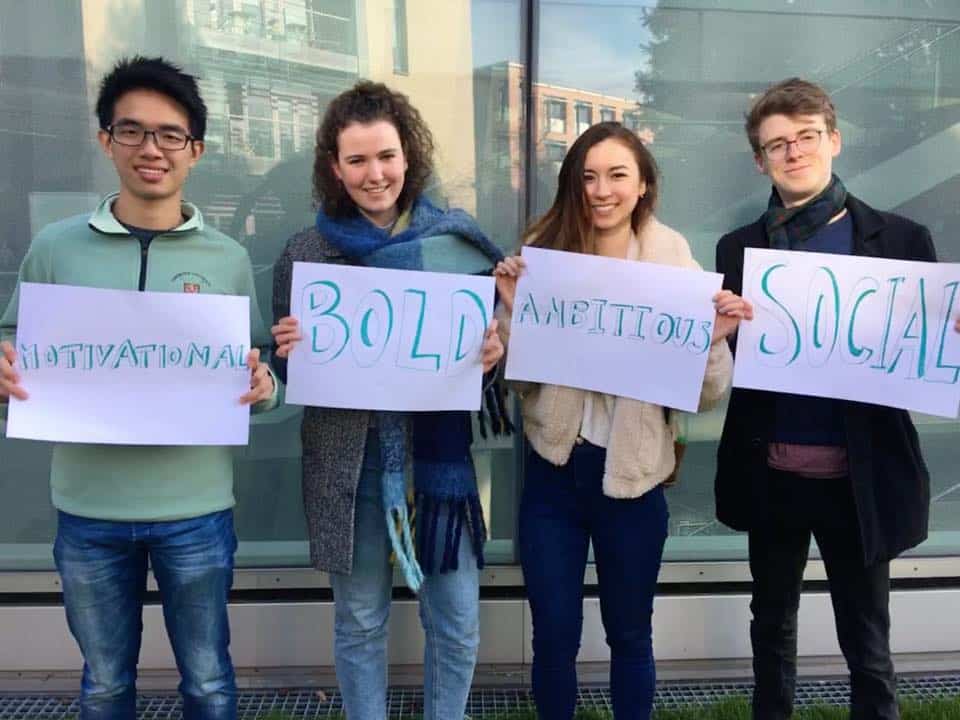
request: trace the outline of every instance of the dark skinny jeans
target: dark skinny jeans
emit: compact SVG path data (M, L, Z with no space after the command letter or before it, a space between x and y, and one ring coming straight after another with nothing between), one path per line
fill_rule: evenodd
M580 645L583 617L583 585L589 545L592 540L598 581L601 615L611 653L610 686L615 720L647 720L651 715L655 686L655 671L652 642L653 601L667 530L668 513L662 487L658 486L636 499L611 499L601 492L606 450L579 440L567 464L561 467L554 466L532 451L528 455L519 520L519 553L532 613L533 639L532 687L538 714L542 720L568 720L574 716L577 692L576 659Z

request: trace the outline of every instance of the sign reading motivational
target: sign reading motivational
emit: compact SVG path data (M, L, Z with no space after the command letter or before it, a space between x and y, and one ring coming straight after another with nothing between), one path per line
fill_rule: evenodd
M721 287L721 275L678 267L527 247L521 251L527 267L517 283L506 372L506 378L569 386L633 398L687 411L697 410L712 335L715 313L711 299Z
M745 256L743 295L755 305L755 320L740 324L733 384L740 387L874 403L948 417L956 417L960 400L960 335L953 328L959 310L960 264L919 262L842 255L747 248Z
M246 445L249 431L249 408L238 401L249 390L250 376L246 363L250 339L248 297L144 292L21 282L16 347L23 386L30 396L23 402L11 397L7 426L7 437L69 442L159 445Z
M296 262L292 273L291 314L298 318L303 339L289 355L286 399L288 403L327 407L398 411L478 410L480 406L482 377L481 353L485 331L492 317L494 282L492 277Z

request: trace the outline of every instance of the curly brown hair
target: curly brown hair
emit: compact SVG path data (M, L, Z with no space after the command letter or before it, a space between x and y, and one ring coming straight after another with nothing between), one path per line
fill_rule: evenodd
M355 213L357 208L334 173L332 163L338 159L338 138L343 129L353 123L368 124L382 120L389 122L396 128L407 164L403 188L397 202L398 209L402 212L422 193L433 170L434 138L418 110L412 105L406 95L392 90L382 83L362 81L332 100L327 108L322 122L317 131L313 177L314 199L329 217L344 217Z

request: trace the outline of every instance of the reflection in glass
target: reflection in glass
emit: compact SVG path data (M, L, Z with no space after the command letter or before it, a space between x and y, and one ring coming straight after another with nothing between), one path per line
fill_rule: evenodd
M200 206L206 221L240 241L251 254L262 313L271 317L272 266L287 237L313 221L310 180L316 125L327 101L362 76L385 82L408 94L425 117L438 142L440 159L430 195L439 203L462 207L473 214L491 196L502 202L497 213L484 208L480 224L500 245L513 246L519 233L520 177L499 172L514 162L513 148L488 141L477 120L502 98L495 87L481 92L474 81L474 66L519 58L520 0L454 0L442 3L391 2L388 7L378 0L101 0L94 4L68 0L52 7L9 7L0 26L0 64L2 68L0 128L5 194L0 216L7 230L0 239L0 305L8 301L31 234L47 223L84 211L101 195L114 189L115 175L94 144L95 129L91 106L99 77L122 54L164 55L198 76L209 114L206 152L187 184L186 198ZM249 447L236 449L236 522L240 543L239 566L307 565L307 552L300 494L300 409L286 407L254 419ZM0 439L0 568L50 569L54 514L49 501L49 445ZM494 562L512 561L515 468L513 438L482 439L478 431L475 451L492 541L487 557ZM502 118L519 126L518 104L504 105Z
M619 119L649 142L663 172L662 220L684 232L701 264L712 269L714 245L721 234L760 215L770 189L755 169L741 125L751 96L770 82L801 73L828 87L838 105L844 149L836 168L854 194L929 225L941 260L960 261L960 249L949 241L960 234L960 142L960 6L945 0L865 4L860 0L812 0L802 5L751 0L606 3L542 0L538 5L538 77L526 78L521 0L451 0L441 3L404 2L406 67L399 75L394 53L399 3L376 0L100 0L96 3L67 0L55 4L10 4L0 25L0 184L5 190L0 210L0 304L6 304L29 239L44 224L87 210L115 184L114 174L95 146L91 95L101 74L121 54L167 55L198 75L210 113L205 155L192 175L187 192L210 223L241 241L251 254L262 311L269 316L273 262L287 236L312 222L310 173L316 124L328 100L362 76L382 80L409 94L437 136L440 161L432 194L438 202L467 208L502 249L516 249L527 201L533 214L543 212L554 195L557 164L587 122ZM240 563L245 565L306 564L299 482L299 409L285 408L256 419L250 446L236 452ZM50 448L43 443L0 440L0 568L49 568L53 521L48 482ZM744 558L744 541L714 522L712 478L722 410L688 419L690 444L679 485L669 492L672 517L667 559ZM917 553L955 554L960 546L960 488L951 473L958 423L917 417L924 453L933 475L931 538ZM479 440L476 452L493 543L488 558L511 563L518 456L511 438ZM526 156L527 111L532 112L532 155Z
M960 149L955 133L960 121L960 7L947 2L917 3L904 0L865 10L862 1L808 2L803 8L759 2L653 2L612 4L545 0L540 5L539 84L564 87L583 96L602 94L619 98L623 123L649 143L664 176L660 219L684 233L702 265L712 269L715 243L723 233L758 218L765 207L770 185L755 169L743 128L743 116L753 95L773 82L794 75L806 76L827 88L837 105L844 149L834 167L851 191L877 206L905 215L930 226L941 259L956 260L959 252L950 240L960 229L960 215L955 198L960 186L957 171ZM713 508L714 459L723 415L722 409L689 419L689 445L678 486L670 490L671 526L665 559L745 558L745 540L715 522ZM960 488L953 476L950 449L957 442L958 422L917 417L922 445L932 478L931 538L915 554L956 553L960 547ZM552 149L545 145L536 164L537 206L542 212L555 187L555 174L547 161Z

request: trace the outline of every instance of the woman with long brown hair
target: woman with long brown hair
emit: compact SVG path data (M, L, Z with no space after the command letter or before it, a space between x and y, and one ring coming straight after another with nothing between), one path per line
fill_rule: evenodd
M616 720L650 718L655 685L652 633L653 598L667 531L668 512L662 484L675 468L672 431L665 409L637 400L548 384L524 383L517 385L529 448L519 522L519 554L533 616L533 691L539 715L548 720L569 720L574 714L577 684L575 665L582 628L583 579L591 542L594 550L602 618L611 652L611 696ZM656 162L634 133L612 121L589 127L573 145L561 165L555 202L545 215L527 230L523 243L537 247L694 268L698 268L685 239L653 216L660 186ZM731 383L732 359L725 339L753 309L738 296L723 290L713 298L717 313L700 401L701 410L716 404ZM501 303L499 307L501 336L507 343L517 278L524 270L521 256L501 260L495 269Z

